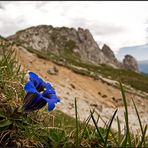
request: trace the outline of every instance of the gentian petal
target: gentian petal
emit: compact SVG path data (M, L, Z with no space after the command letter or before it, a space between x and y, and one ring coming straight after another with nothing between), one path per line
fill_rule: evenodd
M27 93L28 92L36 93L37 91L32 82L30 80L29 83L28 81L24 87L24 89Z
M46 101L41 98L42 97L41 94L37 93L34 93L31 92L27 93L24 99L24 103L23 108L25 111L30 111L38 109L37 106L42 106L39 104L43 104L42 105L44 104L44 106L46 105ZM40 103L42 102L40 101L44 102L45 103Z
M29 107L33 104L35 97L36 99L36 93L32 93L30 92L28 93L27 93L24 99L23 103L23 107L24 111L30 111L32 108Z
M54 109L55 108L55 104L54 103L53 104L51 100L49 104L48 102L48 111L50 111Z
M44 97L49 98L53 95L55 95L55 92L52 90L48 90L48 89L44 91L42 95Z
M41 99L39 101L35 103L31 106L29 106L33 109L31 110L36 110L40 109L46 105L47 103L45 100Z
M43 80L42 79L38 77L39 76L32 72L29 72L29 76L31 78L29 78L31 82L32 80L32 83L36 86L34 87L38 87L42 82L43 84Z
M53 95L49 98L52 99L53 99L57 101L58 102L60 102L60 99L55 95Z
M47 82L46 85L47 89L53 89L52 85L51 84Z
M55 90L54 89L51 85L50 83L46 83L46 87L45 85L46 89L48 89L49 90L51 94L56 94Z
M43 82L39 84L38 85L36 88L38 92L44 91L45 87L46 89L46 84L43 80Z
M56 101L51 99L52 100L48 100L47 104L48 102L48 111L50 111L54 109L55 108L55 104L58 103Z
M53 97L52 95L50 99L43 97L44 101L45 99L48 104L48 111L50 111L54 109L56 103L60 101L54 94Z
M45 90L42 95L43 97L50 98L51 94L49 91L50 90Z

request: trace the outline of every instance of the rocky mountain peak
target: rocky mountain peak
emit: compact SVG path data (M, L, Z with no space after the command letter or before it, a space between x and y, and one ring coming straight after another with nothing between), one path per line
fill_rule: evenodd
M123 60L123 64L125 69L131 70L137 72L139 72L138 67L137 61L136 60L133 56L129 55L125 55L124 59Z
M114 54L112 50L111 51L110 47L105 44L104 44L102 48L102 51L106 54L114 56Z
M110 48L110 47L105 44L104 44L102 48L102 51L104 55L108 58L109 62L113 63L115 66L120 67L121 65L121 63L119 63L115 56L113 52Z

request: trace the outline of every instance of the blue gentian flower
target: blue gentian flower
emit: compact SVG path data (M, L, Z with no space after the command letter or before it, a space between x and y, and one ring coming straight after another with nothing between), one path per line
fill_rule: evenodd
M49 82L45 82L36 74L32 72L29 72L29 80L31 80L27 82L24 88L24 89L27 93L24 99L24 102L23 107L24 111L31 111L40 109L46 105L48 102L48 111L50 111L54 109L56 103L60 102L59 98L56 96L56 92L55 91Z

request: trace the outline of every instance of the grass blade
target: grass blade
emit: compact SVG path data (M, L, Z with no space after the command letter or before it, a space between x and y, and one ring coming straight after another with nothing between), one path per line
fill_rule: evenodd
M140 117L135 103L132 97L132 101L134 105L134 106L138 119L140 125L142 136L144 132L143 129Z
M118 147L120 145L121 141L121 131L120 122L118 117L117 115L117 119L118 131Z
M107 145L108 136L110 131L111 126L114 118L118 110L119 109L116 109L113 115L109 124L109 127L107 128L107 132L105 140L104 147L108 146Z
M79 141L80 141L80 144L84 136L85 132L87 129L87 127L91 119L91 115L90 114L85 123L85 126L82 133Z
M75 142L77 148L79 144L79 142L78 131L79 131L78 118L77 105L77 101L75 97L75 113L76 121L75 119L76 123L75 122L76 126L76 133Z
M96 128L100 138L101 138L101 140L104 144L105 141L98 127L93 115L92 111L90 111L91 113L91 117Z
M121 82L120 83L121 92L122 96L125 109L125 114L123 115L125 115L126 129L126 137L124 145L125 144L124 146L126 147L128 141L130 148L131 146L131 140L129 128L128 117L128 111L126 99L125 93Z
M142 136L141 141L138 146L138 147L142 147L143 142L144 144L145 138L145 137L147 129L147 125L146 125L143 132Z

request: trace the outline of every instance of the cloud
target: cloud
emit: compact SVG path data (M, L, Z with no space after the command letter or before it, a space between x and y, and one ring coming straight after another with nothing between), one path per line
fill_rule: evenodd
M119 50L121 43L121 41L124 46L125 42L123 43L124 34L129 32L127 31L129 31L126 26L118 25L109 23L105 23L97 20L93 20L85 18L82 18L78 17L80 18L75 18L71 19L71 21L69 26L72 27L74 26L78 28L79 27L81 27L85 29L89 29L93 36L95 40L96 40L100 47L102 47L103 44L106 44L110 46L112 50L116 51ZM117 38L118 37L120 38Z
M87 2L79 1L29 1L5 1L7 2L2 1L0 4L0 32L3 36L7 36L13 34L20 29L24 29L28 27L42 24L51 25L55 27L59 27L63 26L70 27L75 27L73 28L81 27L87 29L89 29L93 36L95 40L99 43L106 43L115 51L119 50L119 48L126 46L130 46L134 45L143 44L146 42L147 32L146 30L147 24L145 23L148 17L148 2L126 2L121 1L119 2L111 1L113 2L105 1L85 1Z
M121 33L125 31L126 29L126 28L122 26L118 26L113 24L107 24L103 23L100 21L93 20L89 20L84 18L75 18L77 19L73 19L71 22L71 26L73 25L79 27L83 27L87 29L89 29L96 35L109 35Z
M0 3L0 9L4 9L4 8Z
M0 33L5 36L7 36L11 34L13 34L17 31L15 30L23 29L24 28L23 25L25 21L23 18L18 18L18 19L14 21L10 19L3 19L3 22L0 23L0 28L1 32Z
M0 10L4 10L5 9L2 3L0 1Z

